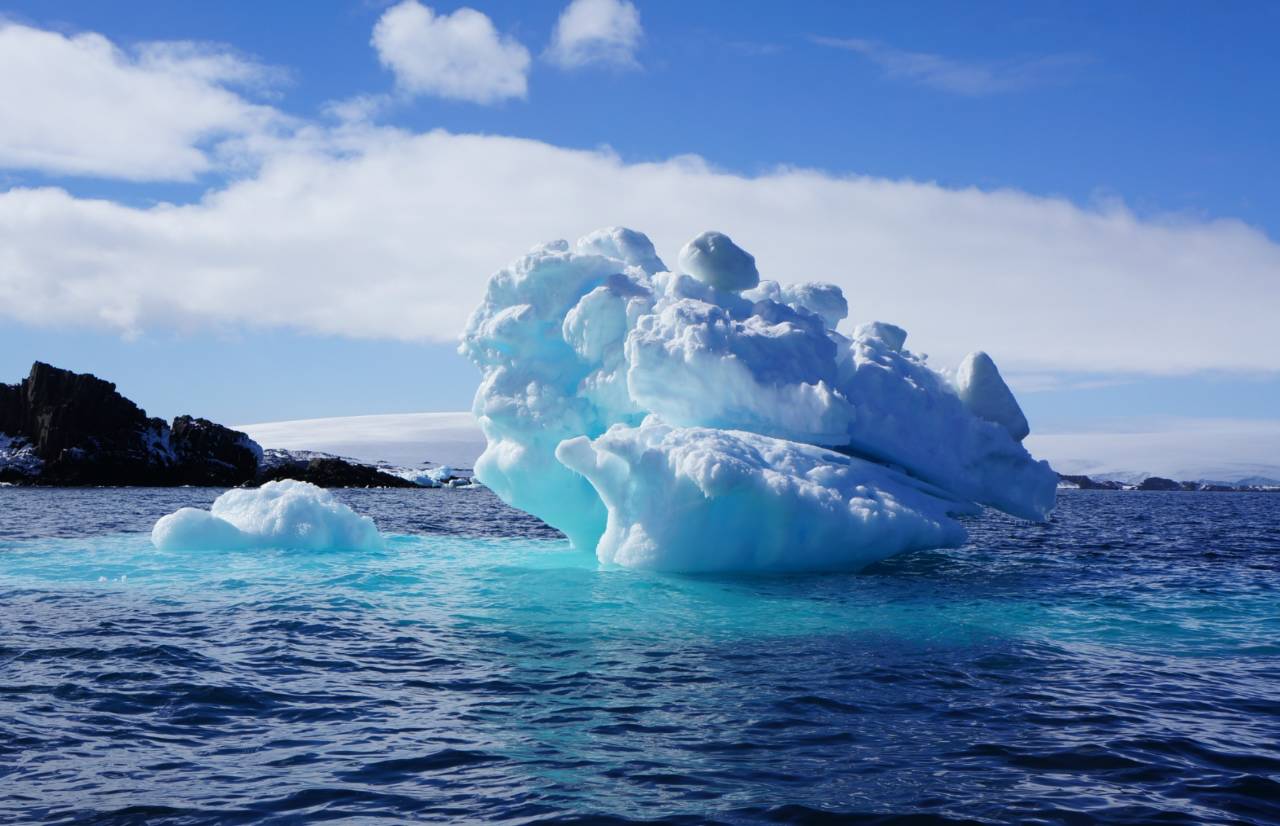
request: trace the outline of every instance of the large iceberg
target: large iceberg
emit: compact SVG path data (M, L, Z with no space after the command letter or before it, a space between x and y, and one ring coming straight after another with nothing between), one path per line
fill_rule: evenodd
M371 518L357 514L328 491L306 482L288 479L265 483L257 489L232 489L220 495L208 511L187 507L160 518L152 529L152 542L158 549L174 551L233 550L261 548L319 551L328 550L379 550L384 541Z
M489 444L475 466L476 476L508 503L538 516L605 562L667 570L854 569L903 550L959 544L965 532L952 517L985 504L1026 519L1044 520L1055 503L1056 475L1023 448L1027 422L991 358L975 352L952 375L937 371L905 347L906 331L885 322L866 322L847 335L836 330L850 309L836 286L812 281L788 285L760 278L754 258L721 232L703 232L679 251L680 272L669 272L644 234L617 227L592 233L571 246L562 240L538 247L490 279L484 300L469 319L460 349L483 370L474 409Z

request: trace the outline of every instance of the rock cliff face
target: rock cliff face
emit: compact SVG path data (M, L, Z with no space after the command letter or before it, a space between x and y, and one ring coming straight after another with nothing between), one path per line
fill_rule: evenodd
M244 434L203 419L181 416L172 425L151 416L117 391L114 384L88 374L79 374L37 361L26 379L15 385L0 385L0 434L23 442L42 464L32 482L55 485L171 485L184 484L230 486L255 480L262 449Z
M227 428L203 418L195 418L184 415L175 419L170 430L170 445L177 461L176 470L183 484L222 486L234 486L256 477L263 454L261 447L244 433Z
M26 379L16 385L0 386L0 432L27 440L43 463L42 480L54 484L165 484L172 483L176 462L169 444L170 426L158 418L148 418L144 411L115 391L115 385L91 375L72 373L37 361Z
M15 385L0 384L0 482L45 485L87 485L154 486L185 485L228 487L255 484L274 479L294 478L326 487L417 487L413 483L368 466L330 457L264 463L263 449L247 435L202 418L182 415L169 424L151 416L118 392L114 384L88 374L79 374L37 361L26 379Z

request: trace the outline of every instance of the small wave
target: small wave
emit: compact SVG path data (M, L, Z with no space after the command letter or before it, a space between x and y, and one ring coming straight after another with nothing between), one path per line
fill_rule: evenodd
M481 751L448 748L422 756L391 759L374 762L353 771L340 775L342 779L352 782L360 782L372 784L384 784L400 782L407 777L429 773L436 773L479 765L506 761L506 757Z

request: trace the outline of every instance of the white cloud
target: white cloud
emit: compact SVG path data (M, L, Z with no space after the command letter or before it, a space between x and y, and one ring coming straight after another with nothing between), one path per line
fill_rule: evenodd
M58 189L15 189L0 195L0 316L36 324L89 325L128 332L168 326L252 325L375 338L450 340L481 296L487 276L538 242L620 223L650 233L669 264L684 241L703 229L719 228L755 255L765 278L834 280L849 294L852 320L880 319L902 324L912 333L907 345L952 365L969 349L987 349L1006 372L1173 373L1206 369L1280 371L1274 328L1280 293L1280 245L1241 222L1143 219L1113 205L1099 211L1009 190L992 192L791 169L753 177L716 171L694 158L631 165L606 152L565 149L530 140L433 132L419 135L365 124L329 130L314 126L271 146L258 174L211 192L198 204L144 208L74 197Z
M1060 80L1064 72L1088 61L1083 55L1066 54L983 63L963 61L931 53L907 51L868 39L815 37L815 43L857 53L875 64L890 77L960 95L977 96L1016 91Z
M629 0L574 0L562 12L557 22L547 54L553 61L565 68L575 68L593 64L627 68L639 68L635 53L643 35L638 10Z
M398 87L406 93L431 95L486 104L512 98L524 98L527 93L527 76L531 59L528 50L515 39L499 34L489 17L473 9L461 8L451 14L440 15L415 0L404 0L386 11L378 20L373 31L372 42L382 64L394 73Z
M128 54L98 34L65 35L0 21L0 167L134 180L190 180L214 167L218 161L209 148L220 139L267 133L285 124L286 119L270 107L253 103L228 86L262 87L277 78L274 73L225 49L194 43L149 43Z

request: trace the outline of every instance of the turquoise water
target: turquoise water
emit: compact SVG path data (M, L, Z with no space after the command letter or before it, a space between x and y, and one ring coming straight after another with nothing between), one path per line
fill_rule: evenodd
M196 490L0 491L0 820L123 822L283 822L324 819L575 821L663 819L814 822L827 815L874 821L900 814L941 822L1276 822L1280 815L1280 496L1068 492L1051 524L1029 526L993 514L969 521L972 540L964 549L907 554L855 575L710 578L603 569L533 519L510 511L484 491L347 491L341 495L392 535L384 552L158 552L143 532L156 517L182 504L207 505L217 492Z

